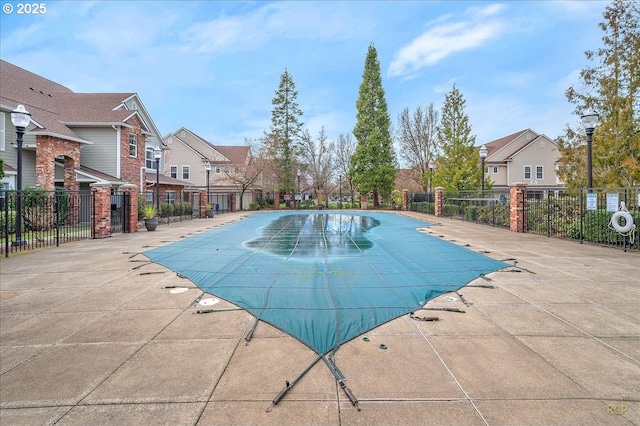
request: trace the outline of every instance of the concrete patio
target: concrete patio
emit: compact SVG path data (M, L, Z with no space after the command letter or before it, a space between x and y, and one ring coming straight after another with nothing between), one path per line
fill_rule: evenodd
M498 259L516 259L515 266L489 275L490 281L478 279L460 291L469 304L438 297L426 306L464 309L465 313L433 310L417 311L418 316L438 316L439 321L422 321L403 316L343 345L334 356L362 410L355 409L324 363L316 363L269 413L265 411L277 394L316 359L316 354L293 338L264 323L259 323L250 342L243 339L254 317L224 301L214 306L219 312L196 314L203 307L193 302L202 294L192 283L159 265L147 263L141 252L242 219L246 212L159 226L157 231L115 235L106 239L75 242L0 259L0 425L28 424L85 425L410 425L429 424L452 425L640 425L640 254L527 234L424 215L413 216L438 223L424 232ZM190 287L185 293L172 293L173 287Z

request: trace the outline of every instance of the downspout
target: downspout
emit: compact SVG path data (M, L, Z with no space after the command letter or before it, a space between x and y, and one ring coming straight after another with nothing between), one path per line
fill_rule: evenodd
M117 131L116 132L117 135L116 140L117 141L116 148L116 178L120 179L121 177L121 157L120 159L121 153L121 130L120 126L116 127L116 125L112 125L112 128Z
M146 169L146 166L142 166L140 169L140 194L142 194L146 191L144 191L145 187L144 186L144 182L145 182L143 177L145 173Z

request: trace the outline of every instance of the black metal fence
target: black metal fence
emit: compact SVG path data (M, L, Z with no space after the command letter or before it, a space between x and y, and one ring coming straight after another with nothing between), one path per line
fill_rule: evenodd
M551 191L536 190L528 189L526 193L525 206L526 219L525 224L527 232L553 237L577 240L581 243L586 242L629 250L640 251L640 193L640 187L628 188L595 188L590 191L586 189ZM636 227L623 232L617 231L611 217L623 208L622 202ZM619 222L618 227L624 229Z
M9 253L54 245L58 247L60 243L91 238L91 228L92 196L89 191L68 191L64 190L48 191L40 189L26 189L22 191L6 190L0 190L0 253L7 257ZM16 207L21 203L20 226L17 226L18 216Z
M484 190L486 191L464 191L446 192L444 195L443 212L443 216L477 223L500 227L509 227L509 194L503 191ZM409 198L409 210L430 214L435 214L435 202L433 193L413 193Z
M527 188L523 195L524 217L525 232L551 237L569 239L634 251L640 251L640 186L626 188L594 188L590 191L586 189L564 190ZM510 227L510 198L508 190L487 190L485 191L461 191L444 193L443 216L476 223L508 228ZM408 210L430 214L435 214L435 198L433 193L414 193L409 198ZM618 224L617 231L612 220L621 215L622 204L628 213ZM631 226L631 220L636 227Z

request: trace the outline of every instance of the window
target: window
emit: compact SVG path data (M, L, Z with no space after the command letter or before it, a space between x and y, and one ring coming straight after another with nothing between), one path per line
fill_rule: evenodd
M185 180L189 180L190 178L190 166L186 165L183 165L182 168L182 179Z
M524 179L526 180L530 180L531 178L531 166L524 166Z
M145 166L146 168L155 170L155 166L154 149L151 147L146 147L145 150Z
M177 179L178 167L177 165L171 165L170 168L170 177Z
M146 191L146 204L153 204L154 202L154 192L152 191Z
M536 179L541 180L543 179L543 166L539 165L537 166L536 167Z
M131 107L132 110L138 110L138 106L136 102L134 102L136 101L132 102Z
M215 166L215 172L216 174L220 174L221 172L221 167L219 166Z
M4 112L0 112L0 151L4 151L6 146L5 137L6 133L5 128L5 114Z
M167 190L166 193L166 203L171 204L175 204L176 198L176 194L174 190Z
M225 166L224 168L224 172L228 174L230 170L229 167L230 166Z
M133 133L129 133L129 156L132 157L137 157L137 134Z
M545 148L545 141L540 141L540 145L539 143L540 148Z
M495 166L493 168L493 174L498 174L498 168L499 167Z

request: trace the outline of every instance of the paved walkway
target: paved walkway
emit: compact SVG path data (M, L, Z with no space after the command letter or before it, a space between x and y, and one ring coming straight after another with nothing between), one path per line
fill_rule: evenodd
M102 240L86 240L0 259L0 424L115 425L216 425L220 424L323 425L530 425L534 424L611 425L640 425L640 254L443 219L426 232L497 259L516 259L515 267L488 275L491 281L478 279L460 291L470 306L437 297L428 307L456 307L467 312L419 311L417 315L437 316L439 321L424 322L404 316L386 324L342 346L334 357L362 410L355 409L323 362L313 366L269 413L265 411L287 380L292 382L315 358L315 354L295 339L261 322L249 343L243 337L254 321L250 315L223 301L215 307L229 311L196 315L201 306L191 304L201 293L190 282L137 254L151 247L167 244L245 217L240 213L160 226L157 231L118 235ZM190 288L184 293L173 293L174 286Z

